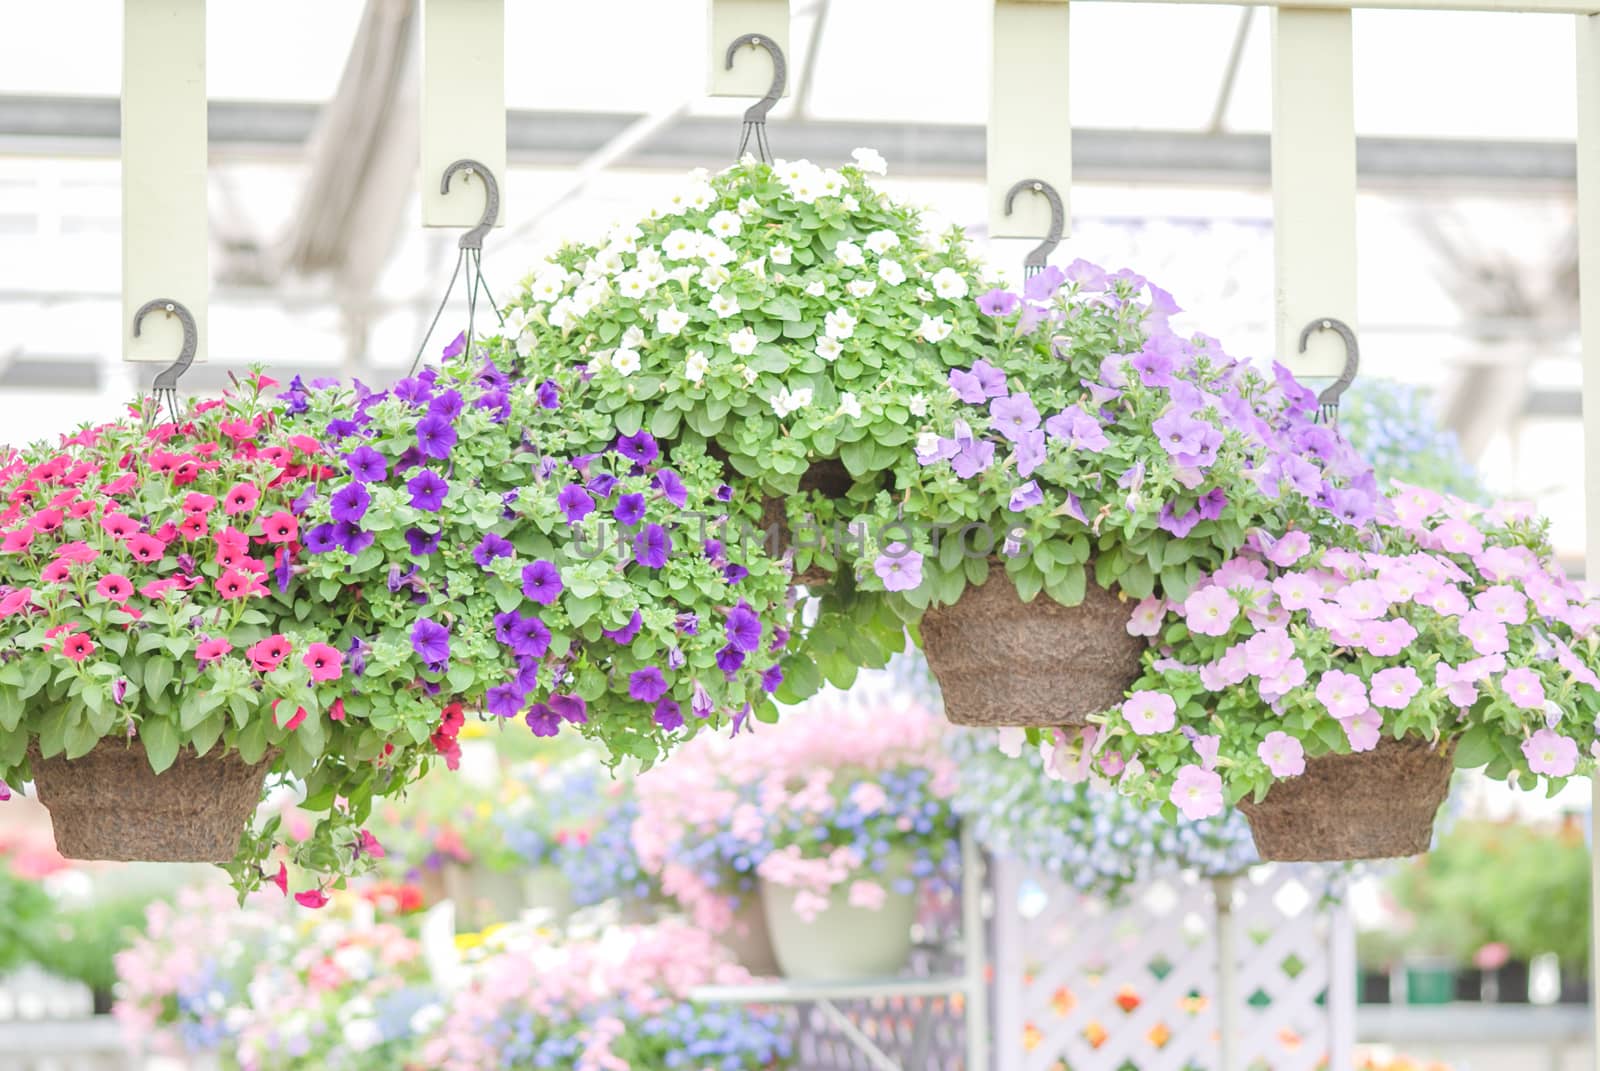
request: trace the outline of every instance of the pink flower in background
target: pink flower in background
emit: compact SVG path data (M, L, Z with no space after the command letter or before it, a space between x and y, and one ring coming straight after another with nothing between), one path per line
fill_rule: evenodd
M1504 623L1481 611L1474 610L1462 615L1459 624L1461 633L1472 645L1479 655L1504 654L1509 648L1508 632Z
M1277 676L1287 668L1295 653L1294 644L1286 629L1270 628L1259 632L1249 638L1244 645L1245 667L1250 674L1264 678Z
M1476 700L1479 693L1476 685L1471 676L1441 661L1435 665L1435 682L1437 686L1445 688L1451 702L1462 708L1470 707Z
M1575 741L1559 734L1548 728L1537 731L1521 745L1521 749L1533 773L1555 777L1566 777L1573 773L1577 766L1578 747Z
M1521 625L1527 622L1527 598L1513 586L1501 584L1488 588L1473 597L1473 607L1493 619L1509 625Z
M1273 731L1258 745L1257 754L1275 777L1288 777L1303 774L1305 767L1304 749L1300 741L1282 731Z
M1191 592L1183 605L1183 611L1190 630L1200 635L1215 636L1225 635L1239 612L1239 604L1226 589L1214 586Z
M887 893L881 884L872 881L858 880L849 885L848 902L850 906L875 911L881 909L887 898Z
M1370 707L1361 714L1341 723L1352 751L1357 752L1369 751L1375 748L1381 737L1382 718L1378 711Z
M1469 521L1458 519L1453 519L1443 523L1432 531L1437 547L1447 553L1475 556L1483 552L1484 542L1483 533Z
M1219 735L1194 735L1191 741L1193 748L1200 757L1202 768L1206 770L1214 769L1218 756L1221 740Z
M1447 616L1459 616L1468 612L1469 604L1464 594L1453 585L1443 584L1425 594L1421 600L1424 605L1438 613Z
M1170 731L1175 725L1176 704L1172 697L1164 692L1148 691L1136 691L1123 703L1122 712L1135 734L1144 735Z
M808 924L813 922L830 907L830 900L808 889L800 889L794 893L792 901L792 908L799 917Z
M1158 634L1165 614L1165 601L1159 597L1151 596L1140 601L1135 607L1126 628L1130 635L1150 637Z
M875 783L863 781L857 784L851 791L849 795L850 800L865 814L872 814L882 810L888 801L887 795L881 787Z
M1180 768L1169 795L1170 800L1190 821L1211 817L1221 812L1223 807L1222 782L1218 773L1190 764Z
M1536 672L1530 668L1520 667L1506 672L1501 679L1500 684L1507 697L1518 707L1531 710L1543 710L1546 698L1542 681Z
M1408 706L1423 685L1414 668L1407 666L1400 666L1379 671L1372 677L1370 701L1373 705L1390 709L1401 710Z
M1301 531L1291 531L1278 538L1266 551L1266 556L1272 563L1285 568L1293 565L1308 553L1311 547L1310 536Z
M1339 593L1336 600L1340 608L1353 620L1370 620L1382 617L1390 610L1390 601L1381 584L1371 580L1363 580L1350 584Z
M1321 590L1304 573L1288 573L1272 581L1272 588L1284 608L1291 611L1304 609L1321 601Z
M1363 622L1361 628L1361 642L1371 654L1387 657L1399 654L1418 637L1417 630L1405 619L1394 619Z

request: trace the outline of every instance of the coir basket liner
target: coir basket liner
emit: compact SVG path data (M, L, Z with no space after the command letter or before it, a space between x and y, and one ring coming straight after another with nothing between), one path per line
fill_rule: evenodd
M30 759L39 799L50 812L57 849L68 859L169 862L223 862L234 858L243 832L260 799L269 761L248 765L236 752L222 753L220 747L203 756L188 750L181 751L172 766L160 775L154 773L139 743L107 739L79 759L41 758L35 748Z
M1145 640L1127 633L1132 608L1110 591L1091 583L1081 604L1068 608L1042 594L1025 604L1003 569L992 568L984 584L967 588L955 605L930 609L921 623L924 652L942 692L947 719L959 725L986 727L1083 727L1088 716L1118 704L1137 675Z
M1405 857L1429 851L1435 815L1447 795L1453 766L1453 742L1437 747L1413 736L1398 740L1384 736L1373 750L1348 754L1329 754L1308 760L1302 775L1275 782L1259 804L1247 798L1238 805L1247 816L1259 856L1268 861L1334 861Z

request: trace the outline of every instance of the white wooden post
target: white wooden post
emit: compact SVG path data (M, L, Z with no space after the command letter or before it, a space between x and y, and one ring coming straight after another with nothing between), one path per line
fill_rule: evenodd
M1579 239L1579 266L1586 535L1586 572L1589 582L1600 582L1600 15L1580 15L1575 18L1577 113L1576 147ZM1600 821L1600 777L1592 780L1591 842L1592 888L1591 920L1600 919L1600 852L1595 851L1596 828ZM1595 1019L1591 1043L1594 1065L1600 1068L1600 1000L1590 997ZM1600 964L1600 926L1591 925L1596 951L1590 962Z
M1010 215L1005 212L1006 194L1017 181L1039 179L1053 186L1062 198L1067 226L1063 234L1070 233L1072 164L1069 98L1069 4L1064 0L994 0L990 114L987 132L987 173L990 235L996 238L1042 238L1052 225L1048 201L1032 192L1017 195Z
M1234 877L1226 876L1212 879L1212 884L1216 919L1217 991L1217 1018L1219 1045L1218 1071L1239 1071L1239 1050L1241 1035L1238 972L1239 949L1237 920L1234 908Z
M505 34L504 0L424 0L422 11L421 188L424 227L471 228L479 223L485 209L482 193L460 174L452 182L449 195L440 193L440 180L449 164L464 157L477 160L495 176L502 197L495 226L503 226L505 217L506 175Z
M790 6L787 0L710 0L708 7L707 69L707 93L712 96L758 98L766 94L772 82L772 71L764 55L747 57L743 62L736 60L731 70L726 67L726 54L730 43L746 33L757 33L774 42L788 59L791 72L794 68L794 58L790 48ZM784 96L791 91L786 83Z
M205 0L124 0L124 66L121 104L123 357L128 361L172 363L179 355L184 335L178 318L159 314L145 317L139 337L133 335L133 316L144 303L156 299L170 299L186 305L196 323L198 338L196 361L206 358L208 335L206 327L209 268L207 204L207 111L205 65Z
M1271 161L1274 204L1276 356L1301 378L1335 378L1342 370L1346 354L1338 334L1314 331L1304 356L1297 352L1301 331L1310 321L1334 317L1356 329L1356 148L1353 107L1352 13L1348 10L1316 10L1284 7L1273 12L1273 93Z

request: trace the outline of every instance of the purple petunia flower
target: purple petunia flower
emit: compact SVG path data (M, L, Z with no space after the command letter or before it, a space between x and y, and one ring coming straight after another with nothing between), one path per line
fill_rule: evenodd
M667 563L672 547L670 536L662 526L653 523L648 525L635 537L633 545L635 561L640 565L653 569L659 569Z
M750 575L748 569L741 565L734 563L729 563L723 567L724 580L730 585L735 585Z
M334 539L343 550L353 555L358 555L374 543L375 537L374 533L362 529L353 522L341 521L334 526Z
M719 650L715 657L716 664L729 677L733 676L743 665L747 655L730 645Z
M695 716L703 719L712 716L715 712L715 706L708 692L699 681L695 680L693 684L691 704L691 711Z
M1030 480L1014 489L1009 499L1008 509L1013 512L1020 512L1043 502L1043 494L1036 481Z
M302 544L309 553L322 554L334 550L338 545L335 536L334 524L326 523L315 526L305 533Z
M555 565L548 561L540 560L524 567L522 571L522 589L525 596L532 601L541 605L550 605L563 591L563 582L559 571Z
M497 642L509 647L515 642L516 634L514 629L523 616L514 611L505 611L494 616L493 620Z
M366 668L366 662L365 653L367 645L358 637L352 637L348 652L346 666L355 677L363 676Z
M654 703L666 693L668 686L664 675L659 668L651 666L632 672L629 677L628 692L631 698L641 702Z
M406 487L411 493L410 504L415 508L428 512L436 512L441 508L449 490L449 485L443 477L431 470L425 470L408 480Z
M759 648L762 640L763 628L760 618L748 604L742 600L729 613L725 626L725 632L729 645L742 652L753 652Z
M951 460L952 467L958 477L968 479L988 469L993 462L995 450L994 443L976 439L966 421L956 420L953 427L957 451Z
M1186 537L1201 520L1199 510L1191 508L1179 517L1169 503L1164 503L1158 518L1158 527L1180 538Z
M974 362L970 371L952 370L948 378L949 385L960 399L971 404L981 404L990 398L1003 397L1007 392L1005 372L981 359Z
M581 696L566 694L557 694L550 697L549 706L566 721L575 724L585 724L588 720L586 701Z
M561 723L561 717L547 705L543 703L536 703L528 712L525 718L526 723L536 737L553 737L559 734Z
M783 673L779 666L774 665L766 670L762 676L762 689L769 694L776 693L783 680Z
M536 659L541 658L547 653L551 640L551 631L538 617L525 617L520 615L512 630L511 646L515 654L524 657Z
M883 583L885 590L893 592L913 590L922 584L923 555L901 543L885 546L883 553L874 562L874 571Z
M678 632L687 635L699 635L699 622L698 615L693 612L679 613L675 621L675 627Z
M1219 518L1228 503L1228 497L1221 487L1213 489L1199 499L1197 506L1198 513L1202 520L1215 520Z
M647 430L641 429L632 435L619 437L615 446L617 452L640 466L648 465L659 456L659 447L654 437Z
M594 498L579 484L567 484L557 496L557 503L569 523L578 523L588 516L595 508Z
M1207 430L1214 430L1210 424L1175 407L1157 419L1152 426L1152 431L1168 454L1172 456L1195 454L1203 448Z
M653 718L657 725L667 732L672 732L683 726L684 722L681 711L681 706L677 701L670 699L662 699L656 706L653 714Z
M441 357L447 360L457 357L465 351L467 345L465 332L460 332L441 352Z
M618 483L616 477L608 473L599 473L588 480L587 485L592 492L601 498L608 498Z
M1046 439L1044 431L1039 428L1023 433L1018 440L1014 454L1019 476L1027 478L1046 460Z
M335 520L353 522L361 520L369 507L371 498L365 487L358 483L351 483L340 488L333 493L330 500L330 513Z
M491 532L486 534L474 550L472 555L474 559L481 568L488 569L495 559L511 556L514 552L514 546L503 537L495 533Z
M645 500L643 495L638 493L631 493L620 496L614 511L614 516L619 523L626 527L631 527L638 524L643 518L645 514Z
M1041 302L1050 300L1054 296L1068 276L1061 268L1050 264L1041 272L1026 280L1024 284L1024 297L1031 301ZM1076 264L1087 263L1080 260Z
M485 698L485 708L491 713L504 718L514 717L521 711L524 695L515 684L503 683L492 687L487 690Z
M411 643L414 651L431 670L441 673L448 664L450 655L450 634L448 628L428 618L422 618L415 623L411 631Z
M429 406L429 414L443 419L448 422L452 421L461 414L464 406L462 396L458 391L451 389L434 397Z
M1040 424L1040 416L1030 397L1025 392L994 399L990 405L991 426L998 432L1014 442L1018 442L1023 435L1038 428Z
M344 457L353 479L361 483L366 483L382 481L387 476L387 462L380 452L368 445L362 445Z
M413 556L429 556L437 550L441 539L441 533L432 533L413 527L407 530L405 537Z
M396 383L392 390L393 396L413 406L419 406L425 403L431 396L432 392L428 383L419 378L405 378Z
M560 397L558 388L555 382L550 380L544 380L537 389L537 397L541 407L550 410L558 409L560 405Z
M989 291L979 297L977 303L980 312L991 317L999 317L1008 316L1016 310L1021 301L1016 294L1001 288L997 288Z
M639 611L634 610L627 625L620 629L602 629L602 635L616 643L623 645L631 644L639 632L642 626L642 617Z
M447 459L457 442L457 433L449 420L441 416L430 414L419 421L416 427L417 446L425 457L435 459Z
M663 469L656 473L652 482L654 487L663 494L669 503L680 508L685 507L687 500L687 489L683 481L676 473L669 469Z
M517 674L512 679L523 691L525 695L538 687L539 662L535 659L519 659Z
M724 502L728 502L732 500L734 493L733 489L730 485L724 484L720 484L714 493L714 497L719 501Z

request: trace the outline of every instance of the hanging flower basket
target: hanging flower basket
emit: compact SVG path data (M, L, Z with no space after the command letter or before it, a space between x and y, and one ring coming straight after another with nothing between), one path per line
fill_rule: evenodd
M1067 607L1042 594L1025 604L1008 575L993 568L984 584L968 588L954 605L931 608L922 621L923 649L943 696L946 716L954 724L981 727L1083 727L1089 715L1120 704L1127 687L1138 677L1145 641L1127 631L1131 607L1105 588L1089 583L1080 605Z
M272 756L251 765L236 752L216 748L202 756L186 748L162 774L154 773L142 745L106 738L78 759L41 758L36 747L30 756L38 798L50 812L57 848L66 859L93 860L218 863L233 859L240 848L241 837L257 806Z
M836 460L828 459L814 463L800 479L800 491L802 498L813 493L827 499L843 502L854 480L843 464ZM764 533L776 533L775 545L769 543L769 550L780 556L791 550L799 552L794 533L788 522L786 498L766 495L762 501L761 527ZM824 586L830 581L832 571L814 563L795 572L794 581L808 587ZM815 542L820 536L814 532L810 535Z
M1259 804L1246 798L1238 804L1248 819L1259 855L1266 861L1312 862L1405 857L1429 851L1435 815L1447 796L1453 769L1453 740L1437 746L1411 736L1398 740L1386 736L1373 750L1343 754L1332 753L1306 761L1304 774L1275 782Z

